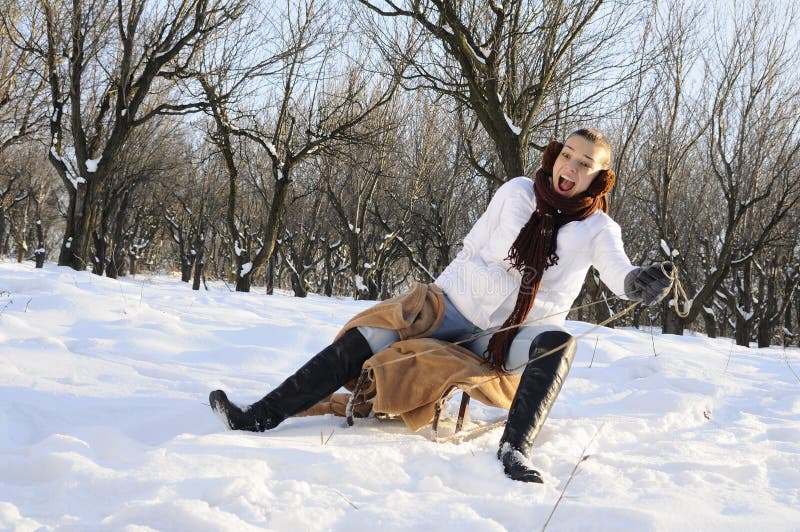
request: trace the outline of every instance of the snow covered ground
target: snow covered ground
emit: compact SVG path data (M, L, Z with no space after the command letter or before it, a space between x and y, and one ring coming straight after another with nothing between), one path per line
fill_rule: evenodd
M415 434L396 421L361 420L351 429L334 417L291 419L270 433L259 434L226 432L207 406L208 391L220 387L241 403L258 399L331 339L339 326L368 303L318 297L231 293L222 283L199 293L169 276L144 276L116 281L49 265L44 270L0 261L0 530L382 530L539 530L546 523L566 484L570 482L546 529L555 530L800 530L800 379L800 350L738 348L728 339L660 336L641 331L602 329L582 337L573 370L535 446L534 462L545 477L545 485L518 484L504 478L495 454L501 428L460 444L431 443L427 429ZM503 412L473 403L470 415L489 422ZM588 324L569 323L575 334L589 329ZM587 457L569 478L588 442Z

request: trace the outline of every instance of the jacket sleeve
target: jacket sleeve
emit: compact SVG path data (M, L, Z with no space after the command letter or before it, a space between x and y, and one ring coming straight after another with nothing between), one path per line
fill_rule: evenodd
M606 222L592 240L592 264L598 269L602 281L619 297L629 299L625 295L624 281L627 274L635 268L625 252L619 225L609 218L605 217Z
M528 180L515 179L503 185L495 195L487 210L488 231L484 244L478 251L482 260L488 265L508 269L511 265L505 260L513 243L533 212L533 205L529 195L525 194L520 188L529 184Z

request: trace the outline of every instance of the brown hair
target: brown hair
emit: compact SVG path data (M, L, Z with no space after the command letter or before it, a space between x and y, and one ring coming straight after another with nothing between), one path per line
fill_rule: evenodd
M602 148L606 151L606 160L601 163L604 169L610 168L611 164L611 160L612 148L610 143L602 132L593 128L581 128L572 132L567 138L568 139L574 136L578 136L582 137L596 145Z

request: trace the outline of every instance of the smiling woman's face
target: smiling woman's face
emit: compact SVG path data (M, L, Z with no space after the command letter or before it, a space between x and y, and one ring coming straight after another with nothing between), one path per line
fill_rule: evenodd
M605 169L610 155L606 149L581 136L575 135L567 139L553 166L553 187L561 196L572 197L586 191L594 179L601 170Z

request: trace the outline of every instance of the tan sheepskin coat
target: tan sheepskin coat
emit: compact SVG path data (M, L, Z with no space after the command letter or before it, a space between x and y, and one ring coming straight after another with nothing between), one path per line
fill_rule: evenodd
M363 367L370 379L371 408L375 413L401 417L410 430L417 431L430 423L434 419L436 402L453 386L467 391L471 397L491 406L508 409L519 382L520 375L498 375L465 348L446 342L426 337L438 327L444 316L444 294L433 284L415 284L407 293L379 303L353 317L340 331L339 336L352 327L363 326L391 328L398 331L401 340L367 360ZM343 416L349 394L335 394L301 415L316 415L330 413ZM370 403L356 409L356 416L364 416L370 412ZM356 383L348 383L347 388L352 390Z

